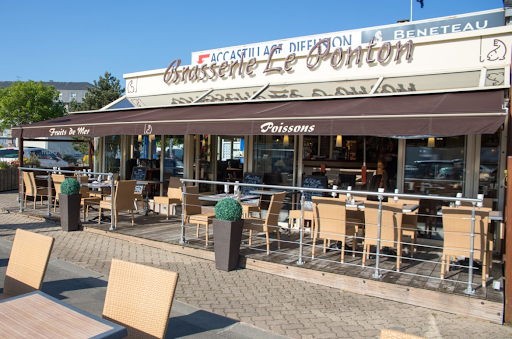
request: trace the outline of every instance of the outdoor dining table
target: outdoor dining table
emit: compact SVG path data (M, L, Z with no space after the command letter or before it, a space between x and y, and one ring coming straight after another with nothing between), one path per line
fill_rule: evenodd
M152 185L162 184L166 183L164 181L154 180L137 180L136 184L139 185L145 185L143 186ZM141 211L144 212L145 216L147 216L150 210L149 205L149 189L146 189L145 204L145 209Z
M356 208L359 210L364 210L365 208L364 201L362 200L355 200L351 201L347 201L346 206L348 208ZM420 205L416 204L404 204L402 208L402 213L407 214L407 213L411 213L418 209Z
M222 194L208 195L203 195L199 196L199 200L208 201L214 201L216 202L221 200L225 198L229 198L238 199L238 195L234 194L230 194L220 193ZM240 197L240 201L243 201L256 199L260 198L256 195L241 195Z
M0 301L0 324L1 322L0 338L14 339L19 338L50 338L54 339L83 338L107 338L112 339L123 338L127 336L127 328L106 320L74 307L40 291L30 293Z

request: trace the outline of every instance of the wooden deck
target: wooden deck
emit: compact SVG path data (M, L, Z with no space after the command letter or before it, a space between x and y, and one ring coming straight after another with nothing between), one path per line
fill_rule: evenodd
M442 240L437 240L422 238L418 239L418 248L414 259L407 258L405 252L400 272L395 271L396 257L380 257L380 278L374 278L375 257L367 260L366 267L361 267L362 247L359 243L355 257L347 251L344 264L340 263L340 249L330 248L323 254L323 241L318 241L315 259L311 258L312 239L309 233L304 234L302 265L298 263L299 255L299 232L294 230L281 229L281 249L278 248L275 234L271 235L271 253L267 256L264 232L254 236L252 246L248 246L248 231L244 232L242 240L240 266L333 287L356 293L369 295L479 318L501 323L504 299L503 293L492 288L492 280L502 280L502 265L497 259L494 262L485 288L480 285L481 279L480 271L476 269L473 278L475 294L470 297L465 292L467 287L468 269L452 268L444 280L439 279L441 266L439 250L421 246L426 245L442 246ZM122 211L116 231L109 231L110 221L98 225L97 221L82 222L85 229L106 231L113 236L118 235L128 236L169 245L171 248L190 249L190 253L207 252L201 257L212 258L215 239L210 226L209 245L205 244L205 228L201 227L199 237L196 237L196 225L185 225L185 244L180 244L181 230L181 216L175 216L166 221L165 214L151 213L147 216L139 212L135 215L135 225L131 226L131 218L128 213ZM35 210L28 208L24 214L44 216L47 210L40 208ZM91 211L89 218L97 218L97 212ZM58 214L54 214L52 218L58 220Z

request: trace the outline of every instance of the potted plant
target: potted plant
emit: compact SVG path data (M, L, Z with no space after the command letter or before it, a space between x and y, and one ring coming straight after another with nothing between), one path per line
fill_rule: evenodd
M72 178L66 178L62 183L60 189L59 199L59 203L61 222L61 226L64 231L74 231L78 230L79 221L80 213L81 197L80 190L80 183L76 179Z
M215 219L213 219L214 248L215 256L216 268L220 270L228 271L236 269L238 265L240 246L244 221L241 219L242 213L242 207L237 200L230 198L224 198L217 203L215 207Z

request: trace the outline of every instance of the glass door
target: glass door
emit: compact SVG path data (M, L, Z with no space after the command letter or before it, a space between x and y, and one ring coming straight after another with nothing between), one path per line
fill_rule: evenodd
M105 142L105 166L104 170L107 172L116 173L120 173L121 149L121 135L114 135L112 136L107 136L104 138Z

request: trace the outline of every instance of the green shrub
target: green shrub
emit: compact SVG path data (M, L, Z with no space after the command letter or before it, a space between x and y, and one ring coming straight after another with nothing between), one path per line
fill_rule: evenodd
M67 178L62 182L61 187L61 194L69 195L73 195L80 194L80 184L76 179L72 178Z
M217 219L221 220L234 221L241 220L242 212L242 207L240 203L236 199L228 198L224 198L217 203L215 207L215 215Z
M69 163L67 164L74 165L77 163L77 159L72 155L68 154L64 155L63 154L62 159L65 161Z
M10 163L6 162L0 162L0 169L6 169L11 168L11 167Z

